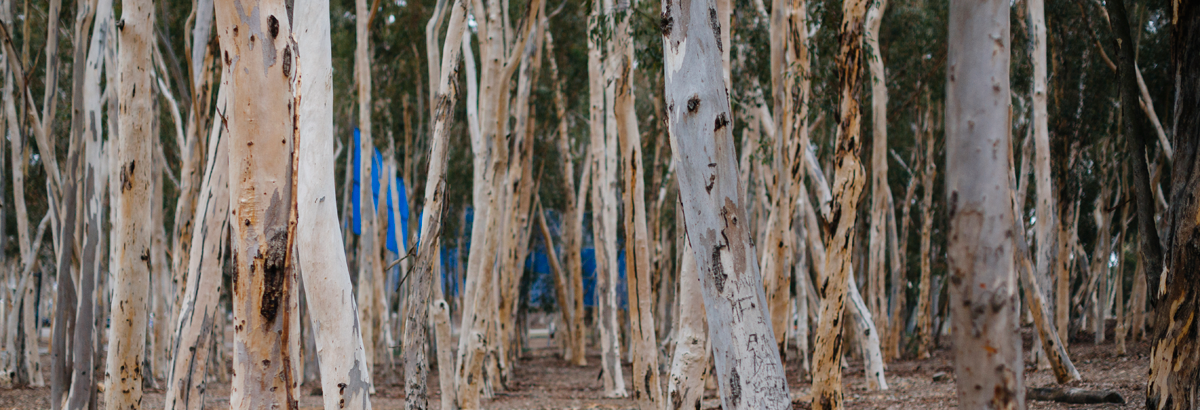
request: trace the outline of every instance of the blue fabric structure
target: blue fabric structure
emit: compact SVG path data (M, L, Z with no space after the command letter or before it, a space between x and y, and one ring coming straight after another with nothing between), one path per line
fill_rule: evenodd
M410 217L410 210L408 205L406 188L403 180L393 175L387 177L394 178L398 198L393 199L390 191L382 194L386 195L387 217L387 223L386 248L393 253L402 254L408 249L404 235L408 230L408 224ZM362 176L360 156L360 131L356 128L354 132L354 144L352 148L353 178L351 198L352 202L352 217L351 226L354 234L361 235L362 206L361 191ZM371 184L373 194L372 201L376 208L379 206L379 199L381 187L383 157L379 150L373 149ZM399 217L395 217L392 206L394 200L398 203ZM398 220L401 224L399 232L395 227Z

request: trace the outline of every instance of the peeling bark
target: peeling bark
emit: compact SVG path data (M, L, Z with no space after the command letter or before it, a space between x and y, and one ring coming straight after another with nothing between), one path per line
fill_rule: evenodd
M867 0L846 0L843 4L843 17L839 31L840 50L837 59L840 89L840 118L836 141L835 162L835 178L832 186L833 198L830 204L830 217L826 219L835 230L826 247L830 252L825 261L824 276L817 287L824 292L820 309L820 320L816 335L816 348L814 354L813 409L841 409L843 397L840 366L842 355L842 339L840 323L852 271L851 253L854 248L854 228L857 216L858 198L863 188L865 175L857 153L860 144L860 109L857 96L862 85L859 68L862 56L862 29Z

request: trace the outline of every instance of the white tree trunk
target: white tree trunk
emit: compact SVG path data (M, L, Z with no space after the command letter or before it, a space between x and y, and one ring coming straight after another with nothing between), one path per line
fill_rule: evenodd
M1024 409L1024 374L1019 333L1019 301L1012 249L1014 218L1010 194L1010 151L1009 32L1009 2L995 0L976 3L955 2L951 4L949 34L953 40L949 44L946 113L946 195L950 227L948 241L951 319L959 406L963 408L993 408Z
M724 409L773 408L790 408L789 392L769 316L745 204L745 192L739 181L732 135L730 104L723 84L720 60L724 45L716 34L722 31L719 23L710 17L716 14L715 1L665 0L662 5L662 26L665 60L665 92L670 139L675 158L687 233L704 287L704 298L719 390Z
M222 282L222 271L229 228L228 151L228 137L223 123L218 123L212 128L208 141L208 153L194 220L186 275L187 281L180 306L173 343L175 350L167 380L167 393L163 402L166 409L203 409L207 370L211 355L212 338L224 329L216 328L218 316L224 312L218 305ZM217 94L216 111L224 114L223 121L228 121L234 113L227 109L230 74L226 73Z
M887 7L887 0L872 1L866 15L864 40L871 55L867 59L871 82L872 126L873 124L871 159L871 205L868 253L868 305L875 316L874 320L875 326L881 332L888 333L891 319L888 315L888 302L886 282L887 272L887 250L886 221L890 191L888 184L887 105L888 99L885 68L879 41L880 26ZM895 350L890 346L882 350L886 353Z
M603 385L606 397L623 397L627 395L620 360L619 328L617 318L616 282L618 278L616 239L616 203L615 192L619 187L616 182L617 151L615 141L610 141L609 134L615 134L614 125L609 123L612 95L607 84L612 76L609 59L603 57L604 50L609 49L600 36L588 35L588 48L590 125L593 177L593 185L591 193L593 208L593 230L596 260L596 283L597 325L600 335ZM588 20L589 33L600 30L601 13L607 14L612 1L594 1Z
M295 44L298 49L297 73L294 86L297 111L296 186L296 249L319 359L324 408L371 409L368 393L371 382L358 314L344 250L337 216L333 142L333 104L330 20L328 0L317 0L295 10Z
M1036 252L1036 269L1035 276L1039 289L1051 289L1053 283L1050 279L1055 260L1058 238L1058 226L1051 174L1047 101L1047 48L1044 0L1032 0L1026 3L1032 30L1031 60L1033 65L1032 104L1032 128L1035 146L1035 159L1034 169L1037 200L1036 207L1037 222L1035 226ZM1056 303L1069 303L1063 300L1048 299L1050 309L1053 310ZM1038 344L1039 357L1045 357L1047 352ZM1065 329L1068 324L1059 320L1055 325ZM1060 337L1061 342L1067 342L1066 338Z
M869 390L887 390L888 386L884 374L884 366L878 329L875 326L872 314L860 294L856 291L847 292L852 305L850 315L856 330L860 351L863 357L866 382ZM848 289L858 289L852 274L849 278Z
M118 148L119 168L111 170L120 174L118 187L120 202L114 220L113 243L120 242L118 254L114 255L117 273L112 286L111 321L107 358L105 402L108 409L139 407L142 399L142 364L146 333L148 287L150 279L149 264L152 227L143 220L150 213L151 199L151 124L154 100L151 91L150 63L154 41L155 14L151 0L136 0L122 5L123 11L118 60L119 80L119 129Z
M865 182L864 170L857 156L857 149L860 145L860 115L857 97L861 82L859 75L863 20L867 2L863 0L846 0L843 5L843 17L840 38L840 50L837 60L841 81L840 116L835 155L835 175L829 223L836 228L826 247L830 252L825 262L824 273L818 288L826 290L822 299L814 356L813 391L813 409L841 409L843 397L840 365L842 356L840 326L847 289L855 289L849 284L853 266L850 255L854 247L854 229L858 206L858 198Z
M298 382L293 371L299 368L299 324L296 271L293 265L296 215L294 161L295 119L292 77L297 70L288 9L282 0L263 0L244 3L217 2L216 13L224 67L231 74L228 110L234 115L225 122L229 133L229 186L232 227L232 262L235 266L233 295L234 331L233 353L234 369L230 400L232 409L246 409L296 405Z
M683 241L683 249L679 280L679 295L680 311L678 335L668 381L668 392L669 402L663 402L662 410L677 410L699 408L703 397L705 380L708 376L710 344L707 332L707 322L703 313L704 305L702 280L698 275L695 258L687 241Z

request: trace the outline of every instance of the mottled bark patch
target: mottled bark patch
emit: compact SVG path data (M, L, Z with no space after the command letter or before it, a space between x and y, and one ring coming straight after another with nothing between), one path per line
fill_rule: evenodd
M272 39L277 38L279 33L279 21L273 14L268 17L268 31Z
M718 114L715 120L714 127L714 132L718 131L728 125L729 121L727 117L726 113L722 112Z
M742 390L740 383L740 377L736 367L731 368L731 374L729 383L730 385L730 389L729 400L732 407L737 408L741 398ZM730 364L735 366L736 362Z
M266 238L266 251L261 255L263 267L263 292L260 305L260 313L268 322L272 322L276 319L279 308L283 303L285 292L285 280L288 274L287 257L289 244L287 223L289 207L285 205L278 192L273 195L263 219L266 225L264 229Z
M711 258L711 272L718 295L719 294L723 293L725 282L728 276L723 269L720 252L724 245L718 245L713 248Z
M709 7L709 22L712 29L714 33L715 41L719 52L723 52L723 45L721 37L721 27L717 12L715 8Z

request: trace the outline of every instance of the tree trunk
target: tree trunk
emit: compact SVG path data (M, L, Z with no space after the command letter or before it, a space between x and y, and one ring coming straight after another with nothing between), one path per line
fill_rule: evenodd
M822 300L814 354L813 397L813 409L841 409L843 397L840 366L842 358L840 324L852 268L851 254L856 236L853 232L857 216L858 198L863 188L865 176L857 151L860 144L860 108L856 97L861 87L860 71L863 21L867 0L846 0L843 4L843 17L839 37L840 49L837 59L841 97L835 156L835 176L829 224L837 228L825 248L830 252L825 262L824 275L818 288L826 290Z
M875 318L874 322L878 331L888 334L891 320L888 315L888 304L886 287L887 267L887 255L886 218L889 205L887 200L891 193L888 185L887 104L888 99L885 68L879 41L879 33L882 19L887 7L887 0L872 1L866 13L864 41L871 55L867 58L871 79L872 146L871 151L871 202L868 256L868 305ZM894 347L888 346L883 349L885 358L894 359Z
M412 285L414 291L409 295L407 314L408 323L404 336L406 409L427 409L428 403L426 381L428 377L427 343L428 337L426 329L427 308L434 281L432 275L441 273L431 271L434 266L434 259L438 254L446 189L445 171L446 172L450 127L458 90L453 83L458 77L459 52L466 25L466 7L461 0L456 0L453 4L440 68L439 87L436 96L436 116L432 119L434 126L431 141L430 166L425 187L425 196L421 224L421 241L414 267ZM442 300L439 306L446 305Z
M1071 361L1054 325L1050 320L1050 307L1033 271L1032 256L1023 234L1015 237L1013 241L1017 267L1020 271L1021 286L1024 292L1026 305L1033 317L1041 349L1045 352L1044 356L1059 383L1063 384L1081 380L1080 375ZM1023 218L1014 218L1013 232L1027 232ZM1012 195L1012 207L1017 215L1022 207L1014 190L1009 190ZM1015 174L1010 180L1010 187L1016 187ZM1011 149L1008 160L1010 170L1012 167Z
M229 82L232 75L226 72L217 94L216 112L223 113L222 123L215 124L208 139L208 153L200 188L193 226L186 274L178 275L187 279L181 299L173 344L175 351L169 369L164 409L203 409L207 370L212 354L210 350L216 332L223 332L224 328L217 328L218 316L223 314L219 301L222 289L222 270L226 249L228 245L230 193L228 189L229 157L229 142L226 133L227 122L234 113L228 109Z
M596 289L597 321L601 341L603 382L606 397L623 397L627 395L620 360L619 330L617 318L618 310L616 295L616 284L618 276L616 238L617 230L616 220L617 214L615 192L619 187L616 182L617 152L616 142L609 138L609 134L615 134L614 125L610 124L612 95L607 84L613 76L611 62L602 54L611 48L600 35L588 35L589 90L591 145L594 181L591 192L593 208L593 230L596 260ZM595 33L601 29L601 13L608 14L612 0L604 2L595 1L588 20L589 33Z
M298 368L299 333L297 303L297 281L292 251L295 239L296 209L294 168L295 114L288 106L294 103L291 80L295 66L291 21L284 1L262 0L245 4L217 3L216 14L226 70L230 73L231 97L229 107L233 118L226 119L230 137L229 168L233 261L236 270L233 281L234 337L234 371L231 389L231 408L242 409L296 405L298 384L293 370Z
M683 253L681 257L679 296L680 310L678 335L668 381L668 396L671 402L662 406L663 410L680 410L700 407L709 367L708 362L711 345L707 333L707 323L702 313L704 306L702 279L698 275L695 259L693 252L687 241L683 241Z
M346 260L346 253L342 250L335 198L333 143L333 104L330 20L328 2L319 0L296 10L296 27L295 38L298 54L295 100L298 120L295 177L297 182L296 247L315 336L320 365L322 388L325 408L371 409L368 393L371 381L361 328Z
M151 60L154 41L155 14L151 0L136 0L122 5L123 12L118 61L120 99L118 152L120 169L111 170L120 174L118 214L114 217L113 241L121 244L116 255L117 274L112 285L111 324L106 374L105 403L111 409L141 406L143 375L142 368L146 333L148 286L150 278L149 263L152 229L143 219L151 213L151 154L152 146L151 124L154 100L150 92L151 74L147 63Z
M1182 199L1196 190L1196 165L1200 159L1198 155L1200 127L1200 112L1194 103L1200 95L1200 76L1196 71L1200 30L1200 7L1195 3L1176 3L1173 16L1172 65L1176 68L1176 95L1175 132L1177 144L1172 176L1170 197L1175 198L1164 222L1170 225L1173 239L1168 243L1169 255L1166 269L1162 270L1164 288L1158 289L1159 273L1152 258L1145 264L1148 295L1155 299L1151 338L1152 347L1147 395L1147 409L1188 409L1196 407L1197 384L1196 376L1200 366L1200 358L1193 353L1200 344L1195 331L1197 306L1200 301L1200 294L1192 284L1196 283L1198 250L1192 245L1200 233L1197 221L1187 215L1196 215L1200 207L1196 201ZM1141 141L1130 141L1141 147L1147 139L1144 133L1134 132L1133 95L1132 63L1134 52L1131 47L1119 47L1123 119L1128 138L1141 137ZM1109 8L1114 30L1123 44L1129 44L1129 26L1122 1L1109 1ZM1144 250L1147 237L1155 234L1142 223L1139 230ZM1143 208L1139 191L1139 218L1150 209ZM1138 166L1134 163L1134 171L1138 174Z
M730 104L723 83L720 61L723 44L719 39L720 25L709 17L716 14L715 1L665 0L662 5L662 26L665 60L665 94L669 129L676 165L688 239L703 283L705 304L719 389L724 409L766 408L787 409L791 404L783 368L771 326L745 204L745 189L739 182L732 134Z
M1032 105L1032 130L1035 147L1034 173L1037 200L1036 205L1037 222L1035 226L1035 237L1037 245L1035 257L1036 266L1035 277L1039 288L1049 290L1054 282L1050 280L1055 261L1058 237L1056 208L1051 177L1051 157L1048 126L1047 65L1047 38L1044 0L1030 0L1026 4L1032 29L1030 57L1033 67L1033 79L1031 95ZM1064 300L1057 301L1050 297L1048 305L1053 311L1056 303L1069 303ZM1055 326L1066 329L1067 323L1056 320ZM1060 341L1067 343L1065 335L1060 334Z
M630 20L636 4L635 0L619 1L614 15L619 17L613 39L614 53L608 57L615 59L610 67L616 68L616 95L613 115L616 119L624 186L621 190L623 194L626 265L626 285L628 297L629 336L632 361L633 398L639 401L643 409L656 409L664 404L659 380L658 351L654 322L654 299L651 292L650 241L646 218L645 192L641 142L634 96L634 47Z
M368 20L371 13L368 0L355 0L356 29L355 33L354 76L357 87L357 127L359 131L359 154L356 159L360 165L360 220L354 222L360 225L360 235L358 239L357 262L358 267L356 287L359 317L363 324L361 329L367 360L366 374L371 375L376 362L377 332L378 315L383 312L375 312L376 305L373 288L384 285L373 283L380 252L376 238L377 210L373 199L375 194L372 181L374 144L371 115L372 111L371 94L372 90L371 57Z
M1014 223L1010 181L1011 173L1009 62L1009 2L990 1L977 4L951 3L949 34L952 39L948 53L946 176L946 190L950 224L949 239L950 292L959 406L965 408L1024 408L1024 372L1019 334L1019 299L1011 245Z

